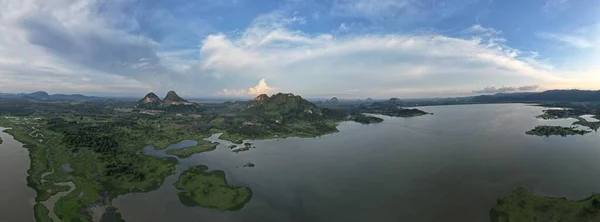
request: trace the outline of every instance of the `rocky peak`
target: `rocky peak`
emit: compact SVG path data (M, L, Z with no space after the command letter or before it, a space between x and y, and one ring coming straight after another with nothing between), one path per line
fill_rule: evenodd
M140 102L145 103L154 103L161 102L161 101L157 95L152 92L148 93Z
M340 100L336 97L334 97L332 98L326 102L330 103L338 103L339 101Z
M269 99L269 96L265 94L262 94L258 96L253 99L254 102L260 102L265 101Z
M173 102L188 102L182 98L181 97L177 95L177 93L173 91L169 91L163 100L166 102L166 101Z
M402 100L398 98L391 98L388 102L391 104L398 104L402 103Z
M150 92L143 98L138 101L136 107L141 108L155 108L161 106L163 103L157 95L152 92Z

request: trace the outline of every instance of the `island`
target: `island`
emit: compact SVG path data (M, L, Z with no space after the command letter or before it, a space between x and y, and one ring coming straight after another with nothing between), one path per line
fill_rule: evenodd
M407 108L403 108L402 105L404 104L401 99L396 98L392 98L387 101L381 102L376 102L369 104L363 104L359 105L358 110L362 113L367 113L376 114L394 117L402 117L407 118L433 114L418 109L412 108L413 109Z
M582 200L572 201L565 198L548 197L544 197L533 194L523 187L518 187L509 194L497 200L497 204L490 210L490 218L492 222L510 222L549 221L600 221L600 194L594 194L589 197Z
M552 109L543 110L543 114L536 117L547 120L552 119L566 119L570 118L578 120L572 124L586 127L592 130L597 131L600 127L600 121L588 121L580 116L592 114L597 120L598 115L596 109L590 108L586 106L568 103L570 104L547 104L542 106L550 106ZM557 108L552 106L561 106L561 108Z
M191 167L186 170L179 176L179 180L174 184L177 189L182 190L178 195L181 202L187 206L200 206L210 208L215 208L222 211L233 211L241 209L251 198L252 192L248 187L239 187L228 185L223 171L218 171L207 172L208 168L207 166L200 165Z
M600 127L600 121L594 121L592 122L580 117L576 117L576 119L579 121L574 122L573 125L579 125L590 128L591 129L595 131L597 131Z
M591 132L592 131L580 130L576 129L576 127L572 127L552 126L538 126L533 129L525 133L528 135L544 136L548 137L554 135L559 135L564 137L568 135L584 135Z
M180 149L169 149L164 153L174 155L180 158L187 158L195 154L211 151L215 149L220 144L217 142L211 143L211 142L204 140L200 140L196 146L188 147Z
M384 121L383 119L375 116L366 115L361 113L359 113L351 116L350 119L351 120L355 122L363 124L367 124L380 123Z

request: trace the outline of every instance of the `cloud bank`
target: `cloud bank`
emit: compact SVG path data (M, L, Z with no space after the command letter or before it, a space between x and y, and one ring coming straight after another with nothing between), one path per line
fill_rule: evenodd
M103 1L37 0L3 0L0 6L0 32L0 90L11 92L45 90L61 93L102 93L122 95L142 94L148 91L165 92L173 89L195 97L209 96L239 96L248 97L262 93L291 92L307 96L320 96L343 95L356 98L375 97L428 97L451 96L504 91L530 91L538 88L504 87L471 91L489 84L539 86L545 88L595 88L600 80L595 69L562 70L553 66L537 52L517 49L511 46L502 31L479 24L462 27L451 34L436 31L418 32L394 31L365 33L353 31L364 26L354 23L338 23L333 30L307 31L311 25L325 19L362 19L376 24L387 18L400 19L416 15L413 22L438 12L441 17L451 17L481 2L474 0L424 1L402 0L369 1L363 0L332 0L326 13L306 15L290 10L278 10L261 13L242 27L220 32L210 25L220 21L196 18L182 22L195 34L184 36L173 36L155 30L170 30L179 23L182 7L170 12L160 5L153 9L146 3L128 0L108 3ZM594 49L597 43L586 33L584 41L555 33L539 34L549 40L567 42L579 48ZM241 3L232 0L226 7ZM163 20L173 22L168 24L157 22ZM210 9L224 6L213 4Z
M519 87L505 86L498 88L494 86L485 87L484 89L480 90L474 90L473 93L484 94L506 93L519 92L530 92L538 90L540 87L536 85L531 85L533 86L521 86Z

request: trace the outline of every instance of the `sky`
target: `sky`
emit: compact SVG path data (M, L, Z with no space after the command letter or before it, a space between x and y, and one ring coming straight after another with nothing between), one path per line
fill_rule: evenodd
M0 0L0 92L30 92L42 90L52 93L76 93L111 96L142 96L151 91L161 95L172 89L185 97L252 97L265 93L289 92L307 97L371 98L417 98L466 96L504 92L523 92L553 89L600 89L600 1L594 0L297 0L86 0Z

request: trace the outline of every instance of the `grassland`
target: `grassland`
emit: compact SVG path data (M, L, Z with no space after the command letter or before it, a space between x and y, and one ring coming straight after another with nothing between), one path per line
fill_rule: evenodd
M496 206L494 206L490 212L490 217L492 222L533 222L537 221L544 222L554 222L562 221L566 222L577 221L600 221L600 194L595 194L585 199L577 201L572 201L565 198L543 197L534 194L521 187L516 189L506 196L499 199Z
M207 172L208 167L204 166L195 166L188 169L181 174L178 181L174 184L177 189L182 190L179 194L179 199L184 205L191 206L200 206L210 208L215 208L222 211L231 211L240 209L250 200L252 193L250 189L246 187L239 187L228 185L225 177L225 173L222 171L217 171Z
M197 145L192 147L188 147L180 149L170 149L166 151L166 154L169 154L174 155L180 158L187 158L195 154L215 150L219 143L212 143L208 141L204 140L199 140Z

